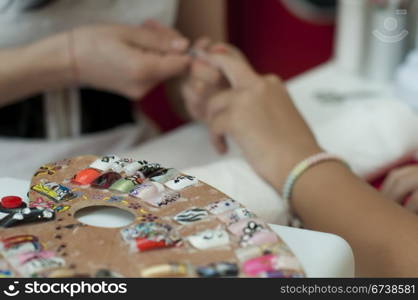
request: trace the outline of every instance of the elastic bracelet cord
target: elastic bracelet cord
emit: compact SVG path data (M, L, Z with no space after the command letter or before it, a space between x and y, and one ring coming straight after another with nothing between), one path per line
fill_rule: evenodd
M290 226L295 227L301 227L302 223L293 211L290 204L291 199L294 186L298 179L309 169L323 162L330 161L335 161L340 162L350 168L348 164L343 160L339 157L328 153L322 152L324 153L319 153L307 158L299 163L292 169L287 178L283 187L282 198L289 212L289 221Z
M74 85L77 85L79 82L79 73L75 52L75 45L74 30L71 30L68 34L68 49L70 60L70 66Z

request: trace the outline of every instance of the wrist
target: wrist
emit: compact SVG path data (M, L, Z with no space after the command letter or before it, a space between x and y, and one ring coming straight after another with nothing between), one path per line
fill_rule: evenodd
M273 168L271 173L267 179L277 192L281 194L283 190L283 187L288 176L294 167L299 163L307 158L311 156L325 151L315 143L302 143L298 145L290 147L280 147L280 151L275 151L275 163L272 164Z
M73 73L71 56L69 50L68 33L62 33L28 46L22 49L22 60L27 62L26 64L28 67L26 71L28 79L28 83L32 83L38 87L45 90L62 88L75 84L74 73Z

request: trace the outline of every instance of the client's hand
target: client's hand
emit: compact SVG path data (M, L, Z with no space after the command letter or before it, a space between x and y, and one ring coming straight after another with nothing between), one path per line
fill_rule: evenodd
M311 155L321 152L312 133L296 109L280 79L273 75L263 76L256 73L238 51L230 47L221 45L213 49L213 53L209 55L208 60L215 66L219 68L230 84L231 88L218 93L211 98L208 103L208 119L209 127L216 136L221 137L225 135L230 135L240 147L250 163L259 174L279 190L289 171L297 163Z
M204 122L207 122L207 104L208 98L228 86L226 81L217 68L209 64L206 59L206 55L212 51L211 41L207 38L201 38L193 45L191 53L194 57L190 67L190 71L184 79L181 88L186 108L189 114L193 119Z
M188 40L172 29L159 24L153 21L149 21L140 26L114 25L105 25L86 27L73 30L73 44L76 67L78 71L79 83L122 94L135 100L141 97L157 84L186 70L190 62L190 58L184 53L188 47Z
M385 197L405 206L408 209L418 214L418 166L408 166L406 167L400 168L393 171L388 175L383 184L382 192Z

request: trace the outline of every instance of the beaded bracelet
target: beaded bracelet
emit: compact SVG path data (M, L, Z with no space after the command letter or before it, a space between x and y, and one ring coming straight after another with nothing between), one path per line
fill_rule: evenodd
M323 162L330 161L336 161L340 162L349 167L349 165L343 160L337 156L328 153L322 152L309 157L296 165L291 171L288 176L283 187L282 197L285 204L288 209L289 213L290 221L290 225L294 227L301 227L301 223L299 219L295 215L291 209L290 202L292 195L293 188L297 180L310 168Z

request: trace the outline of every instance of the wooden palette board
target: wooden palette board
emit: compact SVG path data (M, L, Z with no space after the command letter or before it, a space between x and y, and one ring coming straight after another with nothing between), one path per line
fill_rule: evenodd
M239 270L238 277L256 277L244 271L245 261L241 261L236 253L244 248L240 242L240 237L228 231L228 226L215 215L211 214L203 220L183 225L175 221L173 217L181 212L191 208L204 208L211 204L231 198L216 189L200 181L196 184L179 191L181 198L176 201L160 207L151 206L147 202L129 195L107 190L95 189L89 186L80 186L72 183L71 178L80 171L87 168L99 158L95 156L81 156L41 166L32 180L31 187L48 182L55 182L66 187L76 194L76 198L52 206L56 211L54 220L46 222L29 223L9 228L0 228L0 237L3 241L17 236L28 235L34 236L41 242L43 251L50 251L65 262L62 266L38 271L34 274L22 274L10 264L10 257L4 257L3 265L8 265L14 277L32 276L49 277L91 277L100 276L99 270L107 270L112 275L124 277L141 277L147 269L160 265L186 264L190 268L187 274L171 274L176 277L184 276L191 277L198 277L195 268L221 262L235 263ZM181 242L174 247L141 252L132 250L132 247L121 237L121 230L144 222L155 222L170 225L181 238ZM90 226L79 222L75 217L76 212L84 208L96 206L106 206L119 208L131 212L135 217L134 223L122 228L106 228ZM283 241L278 237L273 245L246 246L255 253L268 249L274 249L274 254L279 258L283 257L294 262L287 267L285 260L279 265L284 277L303 277L304 273L299 264L294 265L297 260ZM228 232L229 244L204 250L196 249L189 241L188 236L210 229L223 229ZM30 206L35 207L46 203L53 204L51 199L31 188L28 193ZM157 274L157 277L166 277L170 274ZM263 223L264 230L272 230ZM58 210L56 205L62 205ZM267 253L260 253L261 257Z

